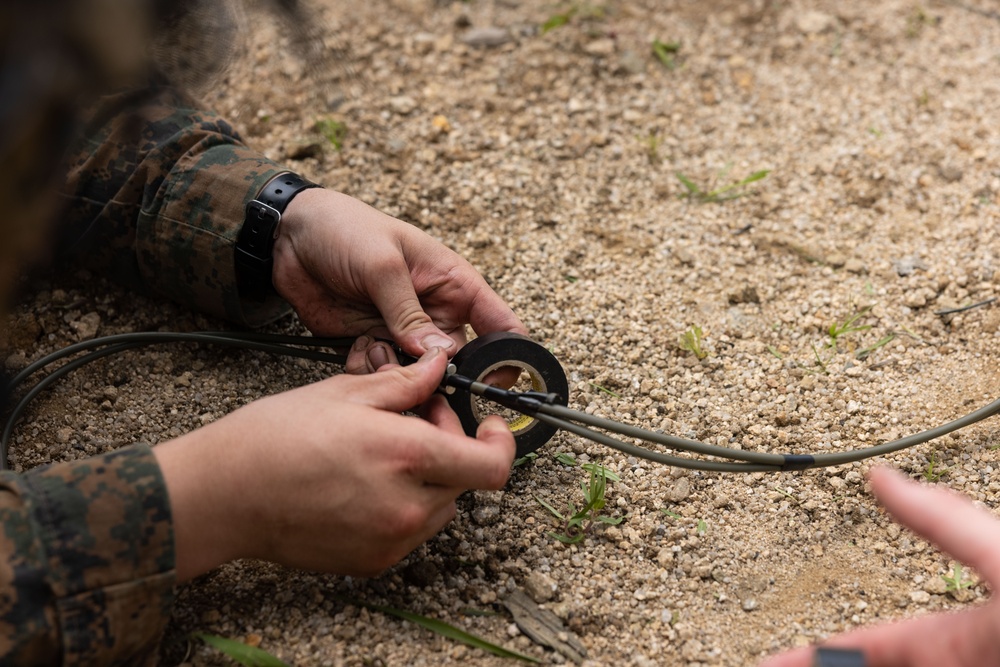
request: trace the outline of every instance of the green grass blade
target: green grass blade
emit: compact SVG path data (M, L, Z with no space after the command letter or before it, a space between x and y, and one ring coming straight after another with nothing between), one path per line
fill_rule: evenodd
M584 463L581 467L585 470L599 475L602 471L605 478L613 482L620 482L621 480L620 476L615 472L597 463Z
M556 460L564 465L574 467L579 465L575 458L570 454L564 452L560 452L555 455Z
M674 172L677 178L688 191L688 196L693 196L700 197L702 193L699 187L683 174L680 172Z
M742 181L737 184L743 186L763 179L769 175L770 170L762 170L755 172L746 178Z
M518 659L526 662L539 663L538 659L497 645L442 621L406 611L384 606L361 603L364 607L408 621L442 636L488 652L500 657Z
M572 537L567 535L550 532L547 534L554 539L566 544L576 544L582 541L584 537L584 535L581 531Z
M541 26L541 33L544 34L556 28L564 25L568 23L571 17L572 13L563 13L561 14L555 14L545 21Z
M871 353L892 341L896 338L896 334L889 334L875 343L856 352L855 357L860 360L867 358Z
M557 510L551 505L536 495L535 497L537 501L540 504L551 513L560 520L565 521L565 517Z
M221 652L231 659L245 667L289 667L286 663L263 650L248 645L238 641L204 633L193 633L192 637L200 640L209 646Z
M524 456L518 458L513 461L512 467L519 467L537 459L538 455L534 452L530 452Z
M760 180L767 176L770 172L769 170L762 170L752 174L746 178L742 180L714 190L707 195L712 199L717 199L724 194L735 189L743 187L749 184Z
M620 394L617 393L600 385L588 381L588 384L601 392L605 393L613 397L617 398L621 398Z
M654 39L652 46L652 50L655 57L659 60L662 65L668 69L674 69L676 66L674 55L678 53L680 48L680 42L664 42L658 39Z

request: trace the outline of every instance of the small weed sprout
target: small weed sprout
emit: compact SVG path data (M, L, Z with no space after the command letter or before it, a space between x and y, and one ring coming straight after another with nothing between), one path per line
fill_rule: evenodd
M703 535L707 532L708 524L702 519L698 519L696 528L699 535Z
M238 641L204 633L194 633L192 637L217 650L235 662L246 667L289 667L286 663L263 650Z
M874 351L886 345L896 338L896 334L892 333L882 338L875 343L859 350L855 354L855 359L862 360L868 357Z
M829 338L828 347L836 350L839 338L846 335L871 329L873 325L862 325L856 323L871 310L873 306L867 306L854 314L848 319L840 324L836 322L829 327L827 331Z
M703 331L699 325L694 325L681 335L679 342L680 349L692 352L700 360L706 358L709 353L704 348L702 344L704 337Z
M965 579L964 569L961 565L956 563L953 567L952 571L950 575L942 575L942 579L946 582L946 592L957 592L967 588L971 588L974 584L974 581Z
M797 362L792 362L808 374L829 374L828 366L840 351L840 343L853 334L858 334L873 329L875 325L863 323L863 318L871 312L873 306L869 305L854 311L852 315L843 320L837 320L825 328L825 341L821 345L811 344L813 355L813 363L811 369ZM904 333L891 332L866 346L854 351L853 345L848 346L855 359L863 360L879 349L887 345ZM767 346L768 352L780 360L784 357L772 346ZM866 292L874 294L869 282L866 286ZM905 333L919 340L916 335L904 328Z
M598 5L593 5L583 2L572 2L564 5L564 9L552 15L540 25L540 30L542 34L548 33L552 30L570 23L573 18L578 16L584 20L599 21L604 19L606 15L606 11L605 7Z
M815 364L820 370L818 371L825 375L829 373L827 365L834 355L832 354L826 359L822 358L817 347L814 344L811 346L814 353Z
M575 13L576 9L575 7L570 7L567 11L558 13L551 16L541 25L541 33L544 34L554 29L567 24Z
M343 141L347 133L347 127L345 123L329 118L317 120L313 128L328 141L337 151L341 151L343 147Z
M769 174L771 170L760 170L741 180L730 184L712 189L701 188L681 172L674 172L686 191L679 196L704 203L718 203L739 198L749 194L746 186L763 179ZM728 172L728 168L720 172L720 179Z
M372 604L356 600L334 596L342 601L353 605L363 607L372 612L377 612L398 618L435 633L443 638L459 642L504 658L510 658L533 663L540 663L538 659L518 652L493 643L483 638L465 631L460 628L435 618L425 616L405 610L387 606ZM255 663L247 667L272 667L266 663Z
M617 482L621 481L620 476L613 470L598 463L585 463L581 464L571 455L564 452L560 452L555 455L556 460L563 465L570 467L580 466L583 470L601 475L608 481ZM532 454L521 457L526 458Z
M580 466L586 471L602 475L609 481L614 482L618 482L622 480L616 472L597 463L585 463Z
M580 481L585 503L579 510L571 500L568 506L568 512L564 514L536 495L536 500L562 524L562 532L548 532L549 536L566 544L577 544L584 540L596 524L600 523L618 525L624 518L604 516L600 513L606 503L605 496L607 481L607 470L601 466L596 466L589 471L589 483Z
M639 137L644 147L646 156L648 161L651 165L659 164L662 160L659 150L663 140L658 135L655 131L650 131L646 137Z
M906 36L910 39L914 39L920 36L925 27L937 25L941 19L929 15L923 8L918 6L913 9L907 17L906 22Z
M596 389L601 392L611 396L615 398L621 398L620 394L617 393L600 385L588 381L588 385Z
M524 456L518 458L513 461L512 467L519 467L531 462L538 458L538 454L534 452L530 452Z
M788 490L784 489L777 485L774 485L773 490L786 497L796 504L800 502L798 498Z
M575 458L571 454L563 452L560 452L555 455L556 460L563 465L571 467L575 467L579 465Z
M923 473L924 479L929 482L937 482L949 471L950 467L940 467L933 452L931 453L928 464Z
M677 66L677 62L676 57L680 50L682 44L678 41L664 42L658 39L654 39L652 43L652 52L662 66L669 70L674 70Z

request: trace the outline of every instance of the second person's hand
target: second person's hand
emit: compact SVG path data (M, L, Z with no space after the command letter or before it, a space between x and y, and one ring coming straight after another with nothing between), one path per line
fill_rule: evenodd
M837 636L824 643L828 646L857 649L864 654L866 667L980 667L1000 664L1000 599L994 598L988 604L957 613L938 613L911 620L882 624ZM873 492L889 512L901 523L935 544L943 551L978 570L995 591L1000 582L1000 520L985 509L973 505L970 500L945 488L913 482L887 468L875 468L869 473ZM815 648L797 649L766 660L759 667L808 667L813 664Z

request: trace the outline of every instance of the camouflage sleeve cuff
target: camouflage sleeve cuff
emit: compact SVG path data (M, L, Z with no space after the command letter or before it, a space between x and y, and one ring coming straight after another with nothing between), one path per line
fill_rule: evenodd
M155 291L202 311L248 326L260 326L289 312L289 306L274 291L261 298L245 298L238 289L235 262L236 238L244 221L245 207L274 176L287 170L221 135L205 135L176 163L161 185L154 206L139 212L136 242L139 268L145 283Z
M245 206L274 176L287 170L248 148L233 127L214 114L195 109L191 100L170 87L153 87L147 90L107 96L91 112L78 142L68 157L69 169L62 192L69 205L60 230L60 251L137 290L153 291L201 311L254 327L286 314L291 308L273 292L263 300L243 298L236 285L235 241L244 220Z
M133 446L94 458L51 466L23 476L39 544L44 551L48 583L53 595L65 664L151 664L173 603L174 567L174 547L169 500L164 480L151 450L145 446Z

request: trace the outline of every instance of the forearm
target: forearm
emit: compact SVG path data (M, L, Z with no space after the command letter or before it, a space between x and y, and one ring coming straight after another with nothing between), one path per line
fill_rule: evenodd
M162 472L169 493L174 528L177 578L182 583L233 559L250 555L249 543L256 527L252 514L252 497L259 494L259 490L245 483L241 487L240 480L256 479L247 468L251 462L237 451L240 438L231 425L234 419L231 417L156 446L153 451Z

